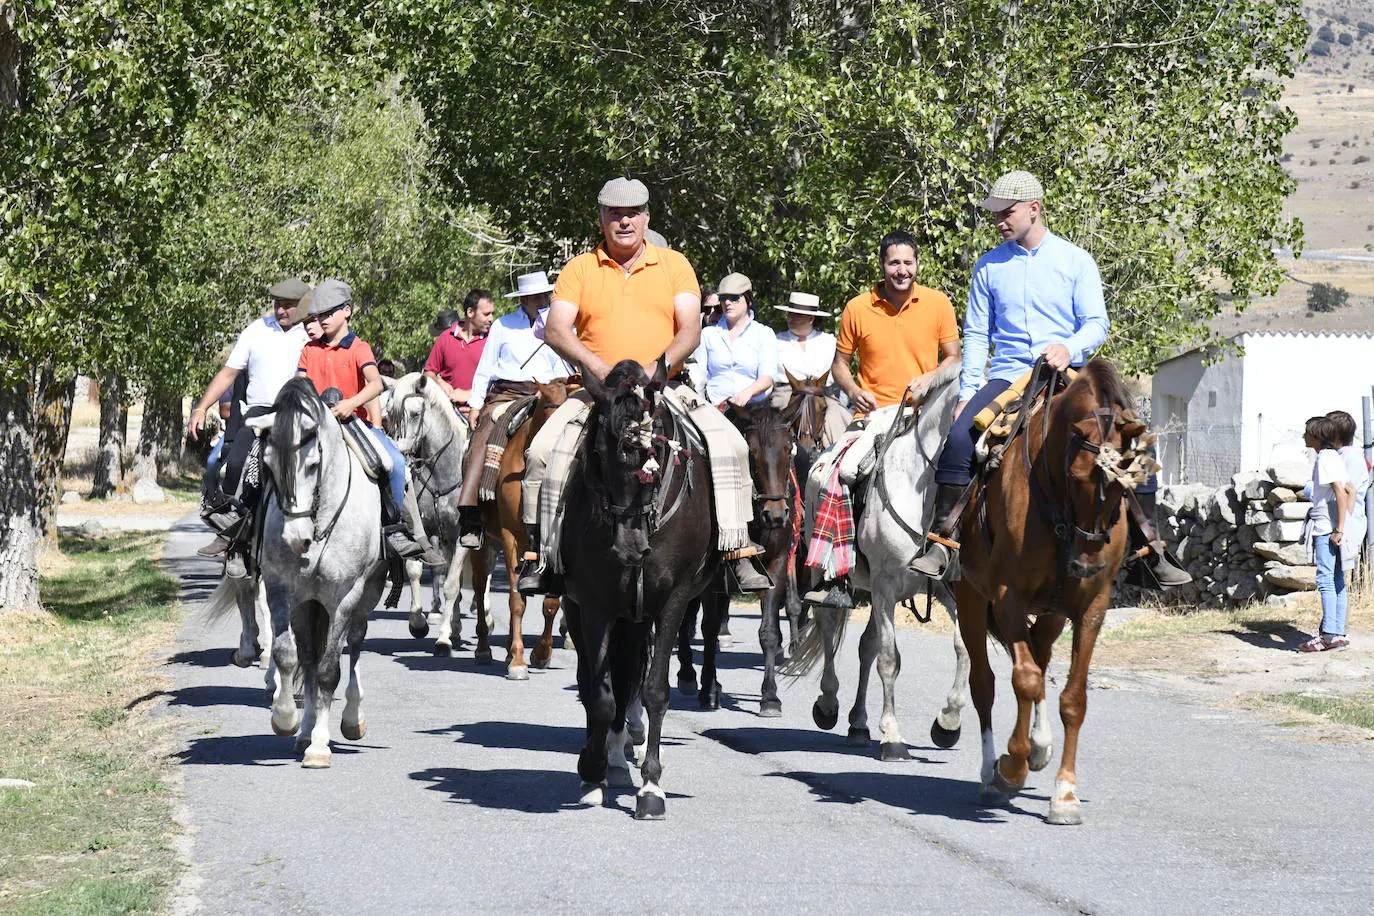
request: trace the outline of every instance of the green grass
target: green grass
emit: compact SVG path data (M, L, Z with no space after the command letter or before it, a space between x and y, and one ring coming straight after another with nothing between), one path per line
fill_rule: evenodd
M1264 696L1264 702L1320 717L1337 724L1353 726L1374 731L1374 694L1370 692L1328 696L1321 696L1291 692Z
M39 592L50 614L0 616L0 771L0 775L34 781L37 788L0 790L0 913L123 913L160 911L176 872L172 794L165 780L170 743L170 721L145 717L145 700L165 686L150 671L154 653L169 642L176 624L176 584L152 562L162 544L162 534L132 534L110 539L64 539L61 546L69 561L42 579Z

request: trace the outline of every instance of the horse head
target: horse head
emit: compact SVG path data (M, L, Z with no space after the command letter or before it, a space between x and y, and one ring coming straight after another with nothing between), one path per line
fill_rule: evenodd
M588 438L591 459L587 468L588 482L604 494L604 507L615 525L613 551L619 562L626 566L641 566L649 550L649 532L646 518L664 461L672 459L660 455L654 440L654 421L661 393L667 381L666 363L660 358L652 378L646 376L641 366L631 359L619 362L602 381L589 371L583 373L585 388L593 397L595 422Z
M560 406L565 403L573 388L572 378L560 378L547 383L536 382L537 396L530 418L530 431L529 435L531 439L542 427L547 418Z
M1064 489L1060 495L1063 517L1055 520L1056 534L1071 546L1068 573L1076 578L1093 578L1108 565L1102 554L1117 526L1125 492L1145 482L1159 467L1148 449L1154 440L1136 414L1134 400L1110 363L1096 359L1089 362L1055 402L1052 427L1041 456L1049 457L1050 479ZM1062 454L1063 474L1056 480L1054 464Z
M822 450L826 412L825 389L830 376L828 371L816 379L799 379L784 369L792 394L782 413L783 419L792 428L798 448L811 459Z
M791 428L783 413L764 401L762 405L742 408L732 405L726 410L726 416L738 429L748 445L750 468L755 493L756 517L764 528L781 528L789 522L790 487L789 476L793 458Z
M278 394L263 456L264 465L271 470L278 499L284 516L283 539L291 550L298 554L305 554L314 539L314 516L319 500L322 466L327 442L343 445L338 425L308 379L298 376L287 382Z

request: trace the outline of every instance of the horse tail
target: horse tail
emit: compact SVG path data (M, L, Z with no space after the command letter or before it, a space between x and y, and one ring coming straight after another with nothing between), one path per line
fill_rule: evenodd
M211 625L221 620L231 612L238 613L237 595L234 581L226 577L219 584L200 613L196 615L200 622L206 625Z
M1002 632L999 627L992 602L988 602L986 606L986 627L987 635L1005 650L1010 656L1011 652L1011 647L1006 637Z
M810 673L825 652L825 629L819 624L822 616L835 618L836 647L842 644L845 630L849 617L848 613L840 609L816 605L810 608L811 618L802 633L798 647L786 664L778 670L785 676L796 678Z

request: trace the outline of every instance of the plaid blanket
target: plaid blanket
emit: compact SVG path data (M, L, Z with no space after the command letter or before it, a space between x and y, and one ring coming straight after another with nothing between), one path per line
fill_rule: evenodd
M535 388L534 383L507 383L499 381L493 385L483 409L482 421L492 423L483 452L478 500L485 502L494 500L499 471L509 438L528 415L528 409L533 406L538 396L537 389L531 393L526 388Z
M856 532L853 508L848 487L841 481L840 466L844 453L855 443L851 440L840 447L820 496L815 513L806 561L806 566L820 568L826 581L848 574L853 567L856 556Z

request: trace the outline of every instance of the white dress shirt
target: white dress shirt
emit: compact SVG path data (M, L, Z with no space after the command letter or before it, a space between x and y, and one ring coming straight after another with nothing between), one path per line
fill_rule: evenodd
M523 308L495 320L489 331L486 344L475 372L469 405L472 410L480 410L485 401L488 388L493 381L532 381L547 383L572 374L567 365L536 333L536 329L541 329L547 312L545 307L532 324Z
M802 346L802 340L789 330L777 333L779 360L780 364L774 379L780 384L788 382L784 370L800 380L818 378L831 370L835 354L836 338L830 333L814 330L805 338L805 347Z

